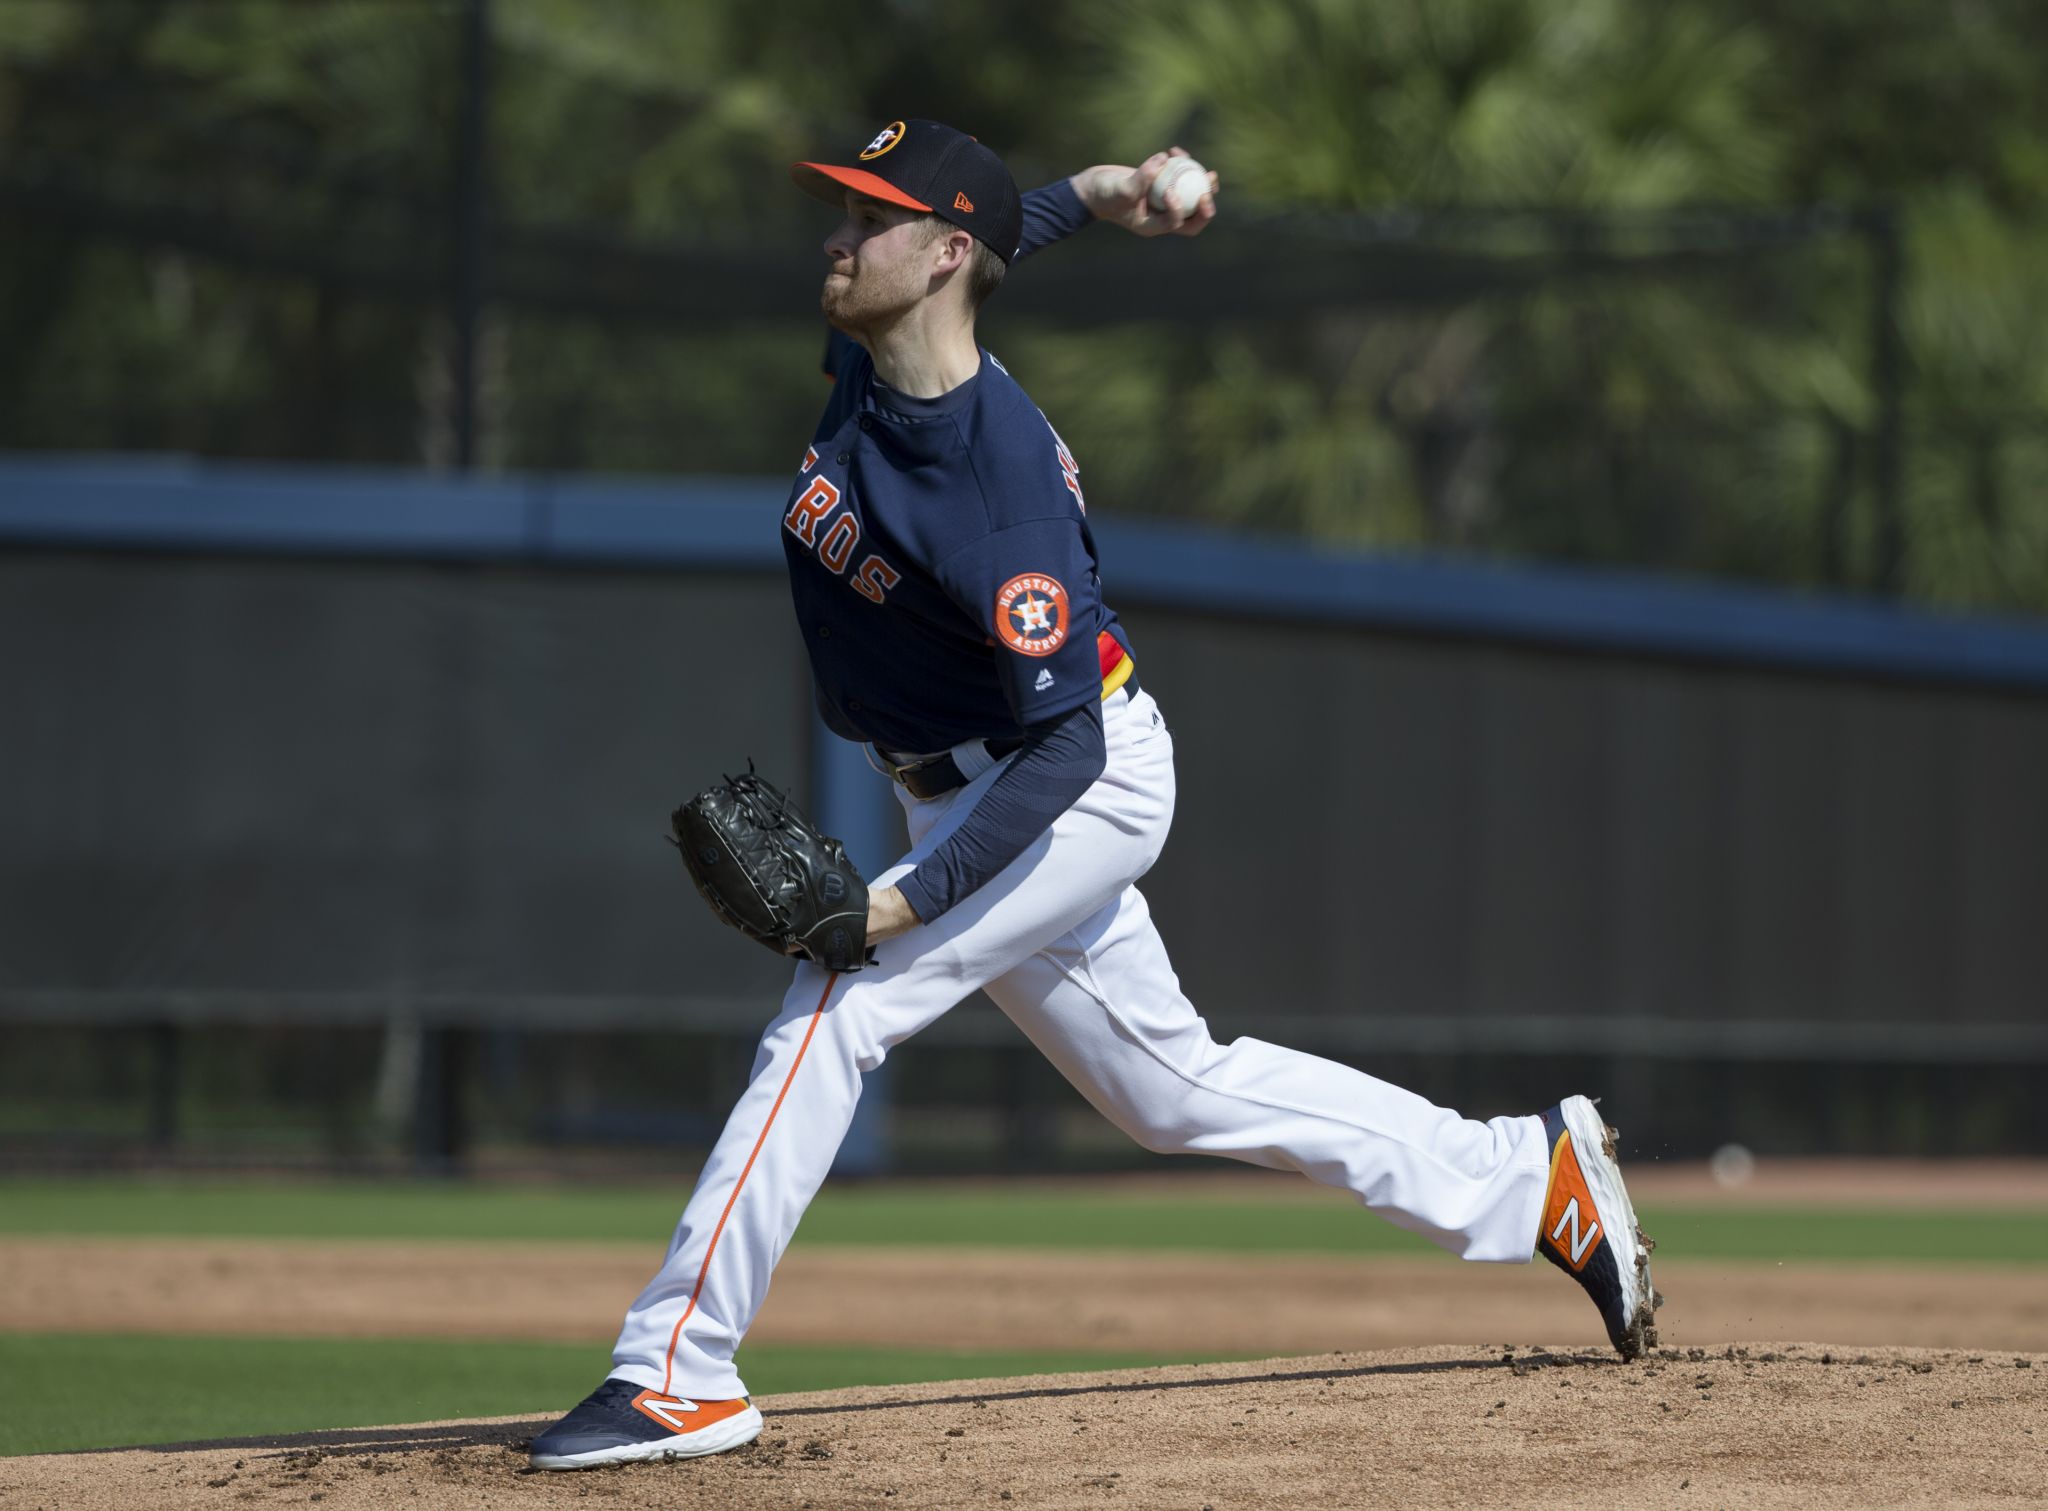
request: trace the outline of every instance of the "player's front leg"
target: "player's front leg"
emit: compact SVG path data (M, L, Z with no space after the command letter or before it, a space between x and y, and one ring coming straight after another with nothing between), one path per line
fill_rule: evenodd
M860 1072L839 1024L826 1028L827 1011L842 979L809 964L798 967L781 1011L764 1032L747 1087L707 1159L659 1271L629 1309L617 1342L610 1375L589 1397L530 1444L530 1460L537 1468L566 1469L721 1452L752 1440L762 1425L732 1358L766 1293L773 1265L831 1165L859 1098Z
M537 1468L578 1468L623 1461L695 1456L740 1446L761 1430L733 1357L766 1296L774 1267L833 1163L859 1100L863 1072L879 1065L890 1048L947 1010L962 994L940 975L903 956L896 965L839 976L807 962L797 967L780 1012L763 1033L749 1082L703 1166L660 1269L628 1311L615 1347L610 1375L585 1401L531 1443L530 1459Z
M704 1166L661 1269L629 1310L616 1345L611 1376L585 1402L533 1442L530 1456L537 1467L565 1468L720 1451L748 1440L760 1429L733 1356L766 1295L772 1270L832 1164L857 1104L863 1073L880 1065L890 1049L1094 908L1087 894L1112 895L1156 848L1096 807L1159 809L1160 799L1111 796L1063 817L1069 843L1087 856L1047 887L1040 855L1027 856L946 916L881 945L876 966L836 977L809 963L798 967L779 1016L765 1030L749 1083ZM903 875L962 816L941 800L913 817L919 843L905 862L876 879L880 887Z
M730 1399L746 1393L732 1357L767 1292L773 1267L836 1157L861 1093L859 1010L845 1011L848 989L858 976L836 976L807 963L796 969L781 1010L763 1033L747 1085L704 1163L659 1271L629 1309L614 1352L613 1375L662 1392L697 1399ZM868 1015L881 1005L868 995Z

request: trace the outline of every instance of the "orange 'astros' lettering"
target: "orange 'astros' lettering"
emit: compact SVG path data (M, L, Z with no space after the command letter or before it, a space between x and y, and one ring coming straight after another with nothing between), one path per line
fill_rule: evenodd
M877 604L884 602L888 590L900 580L900 574L878 556L870 555L863 560L852 579L854 588Z
M785 525L807 545L815 546L817 525L841 498L840 489L828 479L821 476L814 479L793 503L784 521Z
M821 475L812 478L794 498L784 518L784 527L815 552L820 562L832 572L844 577L862 536L861 522L838 484ZM850 586L877 605L885 602L888 591L901 581L900 573L875 554L865 556L849 581ZM816 462L815 447L806 453L806 468ZM845 503L844 509L833 518L833 511Z
M860 528L856 518L849 512L841 515L836 519L819 548L819 557L834 573L844 573L853 545L859 540Z

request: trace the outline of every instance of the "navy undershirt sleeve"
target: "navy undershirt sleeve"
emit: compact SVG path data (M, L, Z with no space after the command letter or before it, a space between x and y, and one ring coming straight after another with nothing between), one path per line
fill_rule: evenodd
M1022 194L1022 229L1020 245L1012 263L1076 232L1092 222L1093 218L1068 178Z
M968 896L1010 864L1096 781L1106 768L1106 745L1100 701L1092 699L1063 716L1028 729L1025 743L954 833L897 885L919 920L930 922Z

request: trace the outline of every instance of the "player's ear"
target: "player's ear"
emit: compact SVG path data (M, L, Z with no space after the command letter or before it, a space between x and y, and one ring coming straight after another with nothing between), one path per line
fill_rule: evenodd
M963 271L972 260L974 240L969 232L955 228L939 239L939 258L932 271L937 274L948 274Z

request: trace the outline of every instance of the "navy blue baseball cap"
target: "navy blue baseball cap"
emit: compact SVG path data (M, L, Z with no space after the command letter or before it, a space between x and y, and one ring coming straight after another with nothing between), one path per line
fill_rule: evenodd
M850 189L879 200L939 216L969 232L1008 264L1019 246L1022 228L1021 194L1000 157L970 136L935 121L913 119L890 122L861 149L854 165L798 162L789 169L792 180L803 192L838 207L843 204L843 190Z

